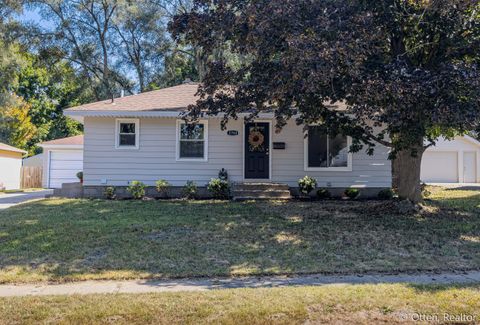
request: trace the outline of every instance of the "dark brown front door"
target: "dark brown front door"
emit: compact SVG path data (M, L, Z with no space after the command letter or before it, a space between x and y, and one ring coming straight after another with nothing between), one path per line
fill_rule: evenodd
M269 134L270 136L269 127L269 123L247 123L245 126L245 179L269 179L270 174L269 165L270 143Z

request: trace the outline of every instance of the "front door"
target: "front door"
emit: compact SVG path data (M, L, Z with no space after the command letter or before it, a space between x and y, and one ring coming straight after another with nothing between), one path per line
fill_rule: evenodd
M269 164L270 138L269 123L264 123L261 122L257 123L247 123L245 126L245 179L269 179L270 175Z

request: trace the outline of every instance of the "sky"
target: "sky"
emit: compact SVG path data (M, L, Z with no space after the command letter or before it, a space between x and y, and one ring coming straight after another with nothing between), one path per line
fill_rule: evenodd
M18 19L24 22L36 24L40 25L40 26L48 29L49 28L53 27L53 24L47 20L44 20L41 16L37 9L25 9L22 14L18 15Z

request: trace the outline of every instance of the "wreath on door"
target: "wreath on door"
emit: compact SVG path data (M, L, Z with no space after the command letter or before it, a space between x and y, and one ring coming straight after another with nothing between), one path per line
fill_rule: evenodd
M255 129L251 131L250 132L248 140L250 147L251 151L260 151L263 149L262 146L264 143L264 139L265 141L264 135L257 129Z

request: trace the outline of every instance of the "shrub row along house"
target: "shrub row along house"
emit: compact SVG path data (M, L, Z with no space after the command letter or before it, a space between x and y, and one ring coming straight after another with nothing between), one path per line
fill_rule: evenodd
M229 121L226 130L221 130L221 116L205 116L193 128L187 126L181 115L190 104L195 104L198 83L184 83L182 85L84 105L65 110L65 114L84 124L83 155L83 177L84 195L90 197L102 196L106 187L113 186L120 190L135 179L153 187L158 179L164 179L174 187L182 187L189 181L194 181L201 189L223 169L227 170L229 182L237 184L255 184L247 190L273 190L277 184L295 190L298 180L307 174L317 179L319 187L329 187L333 193L351 187L363 188L361 193L375 195L382 189L391 187L391 164L388 158L388 148L379 145L372 157L363 152L349 153L350 138L340 135L331 137L322 125L309 125L306 137L303 126L292 120L281 130L275 130L274 114L261 114L257 120L246 123L243 118Z

